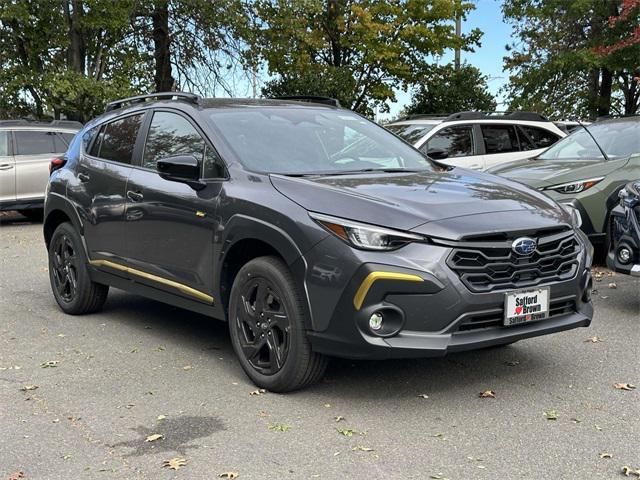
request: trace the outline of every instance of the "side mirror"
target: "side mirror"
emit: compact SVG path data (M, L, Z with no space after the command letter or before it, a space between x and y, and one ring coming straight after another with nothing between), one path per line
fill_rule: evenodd
M442 160L448 158L448 152L445 150L438 148L429 148L427 151L427 155L431 158L435 160Z
M200 163L193 155L178 155L164 158L157 161L156 168L162 178L167 180L185 183L196 189L204 188L205 184L200 181Z

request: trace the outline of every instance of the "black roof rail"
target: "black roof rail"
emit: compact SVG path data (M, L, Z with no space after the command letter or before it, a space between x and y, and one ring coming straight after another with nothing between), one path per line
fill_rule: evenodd
M444 113L442 114L411 114L405 115L392 121L395 122L399 122L408 120L429 119L436 120L440 119L443 120L451 115L448 113Z
M23 119L18 119L16 120L0 120L0 127L23 126L46 126L64 128L73 128L78 129L82 128L83 124L81 122L68 120L63 120L43 121Z
M523 111L486 112L484 111L466 111L452 114L443 120L446 121L466 120L489 119L502 119L521 120L545 122L549 121L547 118L535 112Z
M130 97L114 101L107 104L105 111L107 112L122 108L127 104L143 103L150 100L152 101L157 100L177 100L189 102L197 105L199 103L200 97L195 94L184 92L157 92L159 93L154 93Z
M291 96L277 96L271 98L282 100L300 101L303 102L323 104L336 107L341 107L339 100L329 97L318 96L300 95L293 95Z

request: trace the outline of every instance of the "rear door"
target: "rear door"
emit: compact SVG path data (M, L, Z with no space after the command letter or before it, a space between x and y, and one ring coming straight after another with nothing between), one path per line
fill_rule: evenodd
M0 204L12 202L16 200L15 185L15 162L12 153L12 144L10 131L0 131Z
M15 174L16 196L17 200L43 199L49 176L49 165L55 154L63 154L66 150L66 144L54 131L36 130L15 130L13 133L15 141Z
M481 135L485 150L484 159L485 169L501 163L525 158L529 155L521 151L518 137L515 126L510 124L480 124Z
M218 221L216 211L225 174L222 162L195 122L180 112L168 110L156 110L151 119L141 161L131 174L127 188L126 211L126 250L130 265L155 277L151 279L140 278L152 286L210 303L206 296L213 293L213 275L215 260L213 254L214 236L217 230ZM197 190L186 184L161 178L156 169L157 160L176 155L192 155L199 160L205 188ZM192 289L177 288L176 283Z
M88 151L82 153L75 173L75 177L68 185L67 194L77 206L79 214L83 221L85 241L91 260L105 259L122 264L124 256L124 212L127 181L132 170L131 164L136 153L136 144L144 113L136 113L104 123L96 129L88 146Z
M477 151L474 139L474 133L473 124L463 125L452 125L441 128L431 135L425 143L419 148L422 152L428 155L430 150L444 150L447 154L447 158L440 160L443 163L456 166L473 169L484 169L483 158Z

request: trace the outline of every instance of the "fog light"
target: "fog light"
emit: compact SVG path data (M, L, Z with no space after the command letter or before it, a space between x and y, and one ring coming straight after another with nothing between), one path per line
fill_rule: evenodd
M374 331L379 331L382 327L383 320L383 316L380 312L375 312L370 316L369 321L369 327Z
M618 254L617 255L620 262L620 263L625 264L629 263L629 262L631 258L631 253L629 249L625 247L623 247L618 250Z

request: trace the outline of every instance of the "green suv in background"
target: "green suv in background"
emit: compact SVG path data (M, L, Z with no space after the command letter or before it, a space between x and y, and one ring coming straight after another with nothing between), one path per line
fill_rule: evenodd
M571 204L580 212L582 219L582 229L594 244L606 245L608 219L611 211L618 203L618 193L630 180L640 177L640 116L636 115L602 120L577 130L555 144L538 156L525 160L499 165L488 171L523 183L542 191L560 203Z

